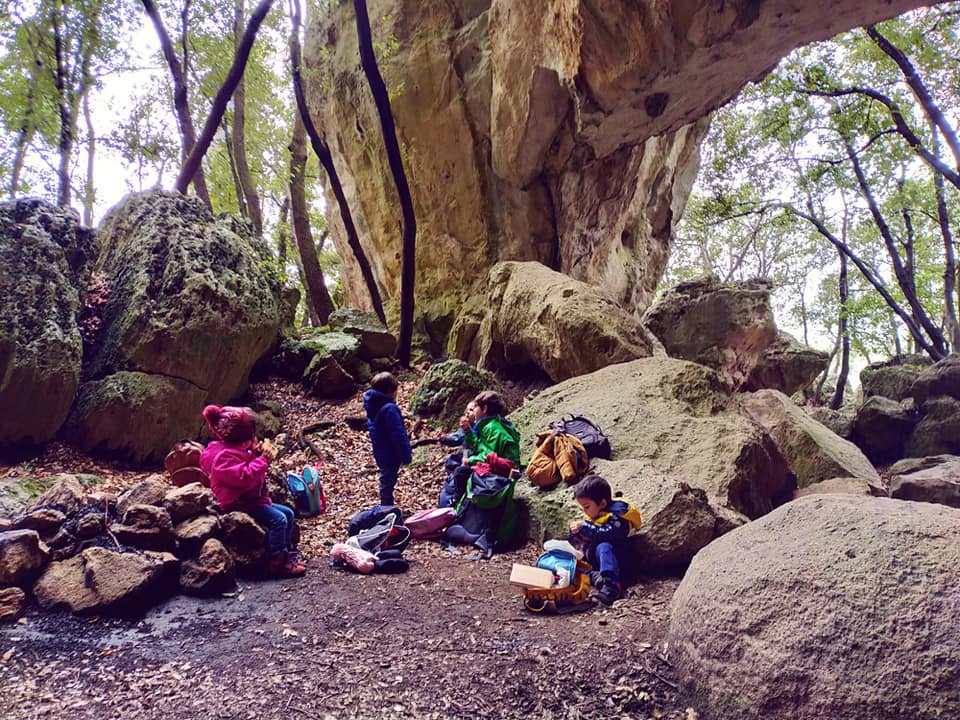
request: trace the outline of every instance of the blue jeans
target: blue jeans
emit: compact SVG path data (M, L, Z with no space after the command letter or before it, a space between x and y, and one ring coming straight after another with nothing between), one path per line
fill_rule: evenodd
M398 477L399 467L394 467L390 468L380 468L379 487L380 505L394 505L394 490Z
M592 546L587 553L588 562L596 569L599 570L603 577L615 583L620 583L619 563L613 545L608 542L602 542Z
M282 504L272 504L247 511L258 523L265 527L267 534L267 547L269 556L273 558L290 549L292 544L292 535L294 528L294 510Z

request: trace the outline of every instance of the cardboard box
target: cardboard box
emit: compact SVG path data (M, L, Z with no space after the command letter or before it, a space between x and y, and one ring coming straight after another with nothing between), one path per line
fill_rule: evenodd
M534 588L547 589L553 586L554 578L553 573L547 569L528 566L514 563L512 567L509 583L525 588Z

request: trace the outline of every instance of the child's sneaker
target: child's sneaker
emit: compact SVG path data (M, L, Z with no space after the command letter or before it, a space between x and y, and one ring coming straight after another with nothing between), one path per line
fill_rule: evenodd
M301 560L298 552L294 550L286 552L286 556L284 569L286 574L290 576L302 576L306 571L306 566Z
M620 583L604 579L598 590L597 595L598 600L605 605L609 606L621 596L621 587Z

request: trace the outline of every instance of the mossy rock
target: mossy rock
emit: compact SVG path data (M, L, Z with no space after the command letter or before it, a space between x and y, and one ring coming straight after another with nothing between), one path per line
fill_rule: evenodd
M397 345L397 339L379 319L375 314L358 310L353 308L339 308L331 314L328 321L331 329L356 336L360 341L358 353L362 359L368 361L374 358L391 356L395 353Z
M431 366L424 375L410 404L410 411L417 416L437 418L445 427L452 427L456 425L467 403L483 390L493 390L505 397L502 386L492 373L478 369L461 360L451 359Z

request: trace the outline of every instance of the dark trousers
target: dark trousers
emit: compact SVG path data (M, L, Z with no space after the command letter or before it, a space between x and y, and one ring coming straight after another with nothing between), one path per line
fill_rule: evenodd
M591 546L587 554L587 558L594 569L599 571L604 578L616 583L620 583L620 573L619 562L613 544L606 542L602 542Z
M292 536L294 529L294 510L282 504L272 504L247 511L258 523L265 527L267 534L267 547L269 556L273 558L292 548Z
M394 505L394 490L397 480L399 471L399 467L385 468L380 467L379 483L380 505Z

